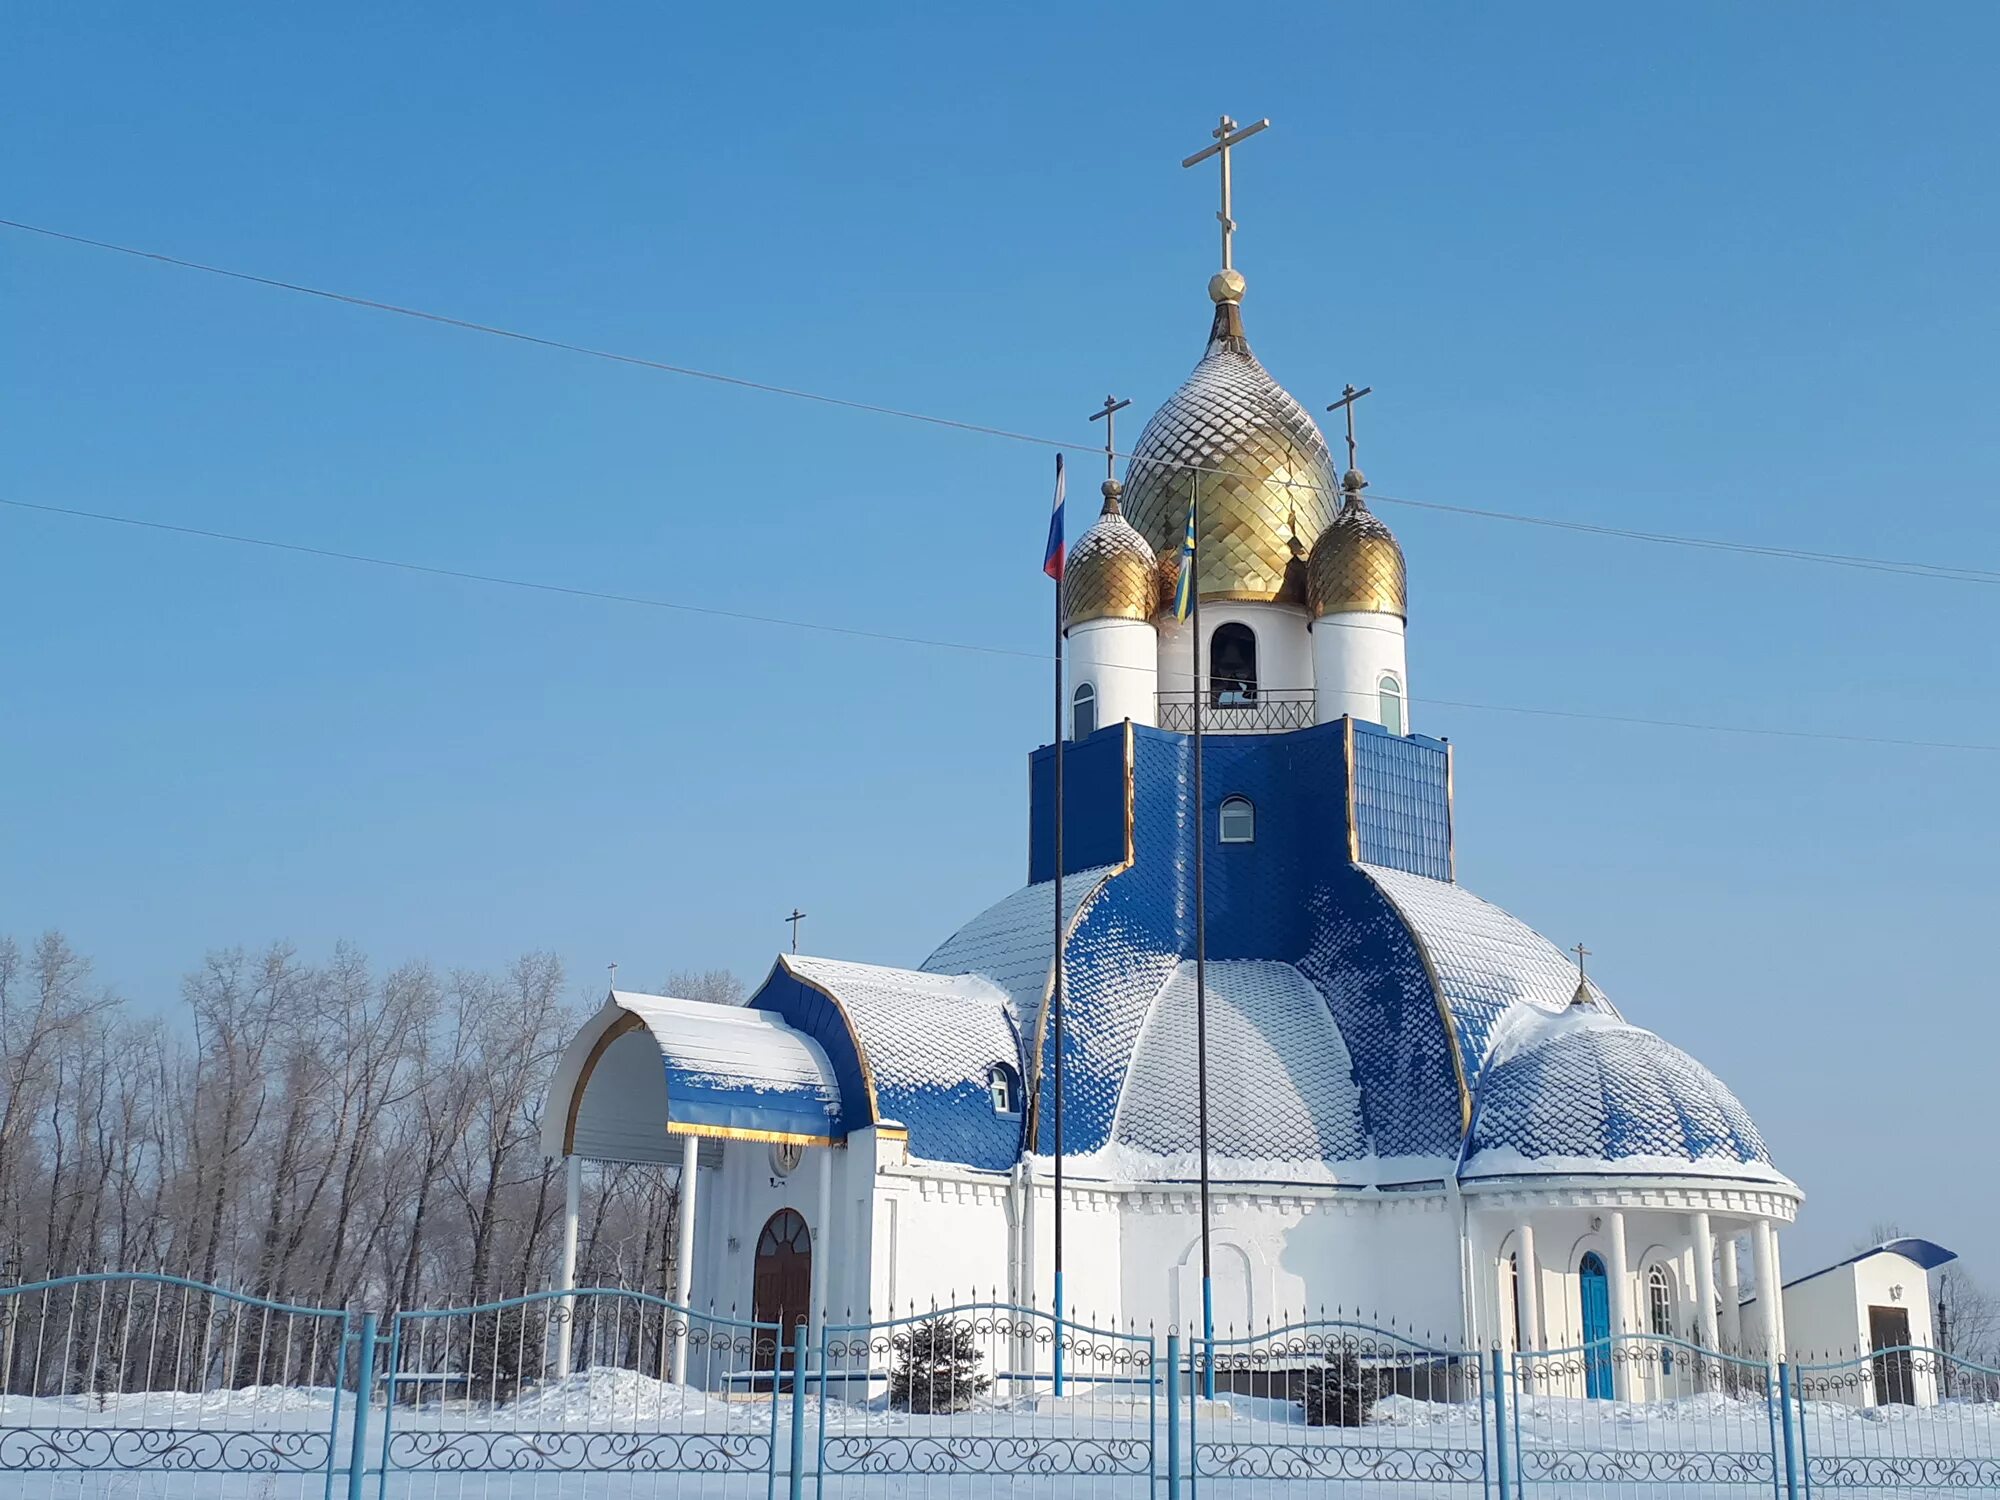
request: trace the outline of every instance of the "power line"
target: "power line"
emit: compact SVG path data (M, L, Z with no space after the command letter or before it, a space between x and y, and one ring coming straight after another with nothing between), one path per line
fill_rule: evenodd
M0 505L16 510L84 520L495 587L655 609L871 641L1031 661L1044 666L1053 662L1053 653L974 642L845 626L821 621L699 605L653 596L587 588L431 564L100 511L1 497ZM1910 739L1633 716L1412 695L1412 702L1471 711L1529 715L1687 731L1923 749L2000 753L2000 744Z
M1047 448L1098 448L1094 442L1075 442L746 378L578 343L89 237L22 221L0 218L0 226L64 243L101 250L185 270L582 356L752 391ZM2000 571L1683 535L1370 492L1370 501L1514 524L1522 524L1638 542L1964 582L2000 584ZM1304 481L1270 480L1278 486L1318 493L1326 488ZM1196 473L1221 472L1201 465L1176 465ZM1136 454L1113 452L1112 456L1150 462Z

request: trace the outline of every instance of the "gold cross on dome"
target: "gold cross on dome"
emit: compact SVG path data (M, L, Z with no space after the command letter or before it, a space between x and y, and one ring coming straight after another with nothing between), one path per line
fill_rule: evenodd
M1571 949L1577 956L1579 979L1583 979L1585 972L1585 959L1592 952L1580 942Z
M1107 468L1107 479L1115 479L1115 414L1131 404L1130 399L1119 399L1107 393L1101 408L1091 414L1090 420L1106 420L1105 452Z
M1268 117L1242 128L1227 114L1221 116L1219 125L1211 134L1216 143L1183 160L1183 168L1192 167L1214 156L1219 158L1220 174L1220 208L1217 217L1221 225L1222 271L1233 270L1232 237L1236 224L1232 216L1232 193L1230 149L1269 127Z

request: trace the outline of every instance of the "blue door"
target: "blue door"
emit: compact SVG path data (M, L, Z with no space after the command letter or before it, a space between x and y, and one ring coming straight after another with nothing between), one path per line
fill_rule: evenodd
M1608 1279L1603 1260L1593 1252L1585 1255L1579 1268L1583 1335L1585 1347L1586 1393L1590 1399L1610 1399L1613 1394L1612 1359Z

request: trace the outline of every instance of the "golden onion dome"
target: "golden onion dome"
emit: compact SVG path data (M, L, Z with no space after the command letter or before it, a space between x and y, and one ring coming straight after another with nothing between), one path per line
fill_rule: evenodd
M1336 613L1376 612L1406 617L1406 568L1403 553L1388 527L1369 510L1361 493L1367 482L1359 470L1349 469L1342 480L1343 502L1340 510L1313 547L1307 561L1306 600L1314 620Z
M1150 620L1157 601L1157 566L1154 551L1120 511L1121 486L1113 479L1103 484L1104 504L1099 518L1080 537L1065 563L1063 580L1064 628L1091 621L1106 619Z
M1300 602L1297 540L1315 538L1334 518L1337 490L1332 462L1319 427L1303 407L1270 376L1246 344L1241 315L1242 277L1231 271L1212 279L1209 292L1216 305L1208 348L1188 379L1148 421L1126 471L1131 523L1162 558L1179 558L1195 465L1201 470L1198 518L1202 598Z

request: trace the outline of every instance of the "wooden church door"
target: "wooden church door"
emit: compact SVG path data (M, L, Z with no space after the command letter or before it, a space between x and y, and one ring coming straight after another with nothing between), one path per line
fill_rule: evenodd
M753 1275L753 1317L757 1322L775 1323L781 1327L779 1358L783 1369L791 1366L792 1327L810 1320L812 1241L804 1218L794 1210L784 1209L773 1215L766 1223L757 1243Z

